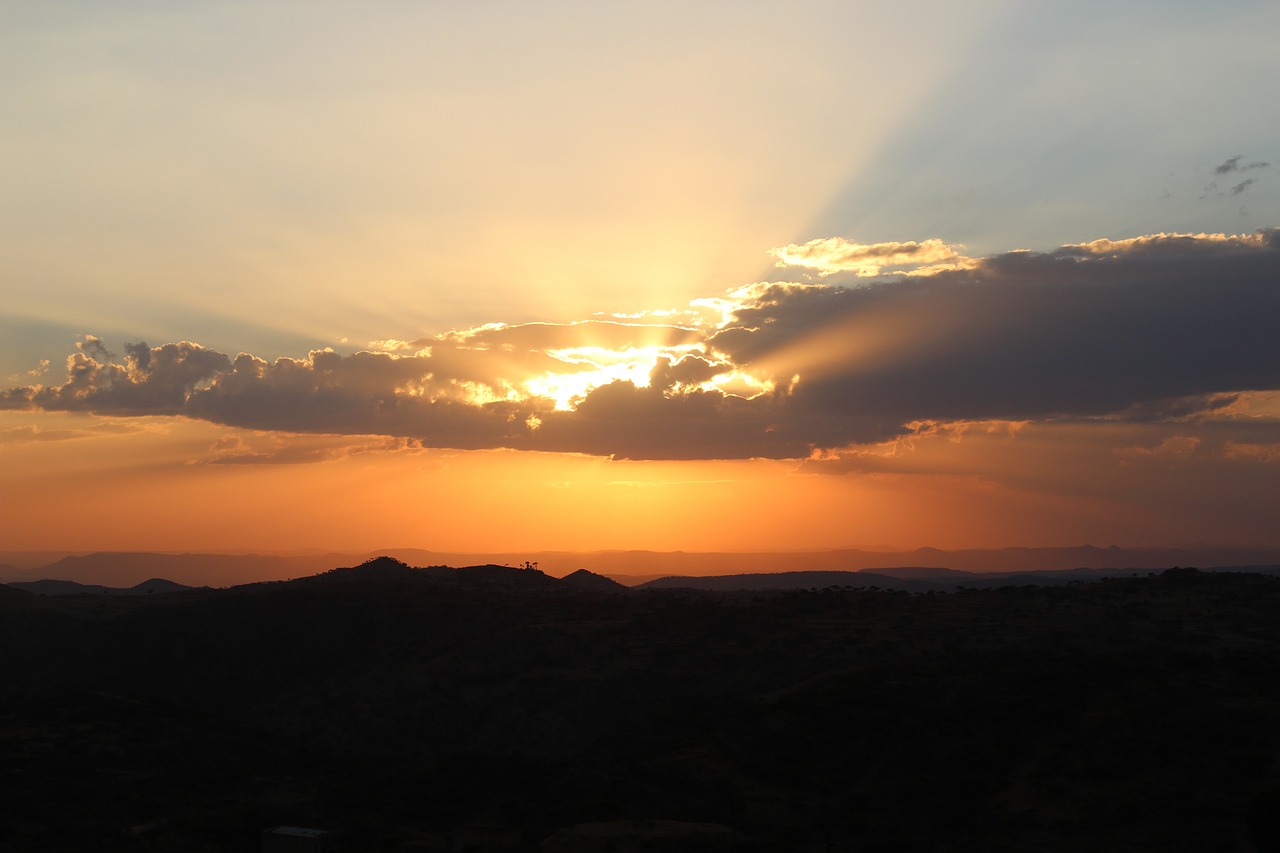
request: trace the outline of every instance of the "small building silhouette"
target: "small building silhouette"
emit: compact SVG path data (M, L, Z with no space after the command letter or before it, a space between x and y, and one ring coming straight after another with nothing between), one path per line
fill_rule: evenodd
M326 830L282 825L263 830L261 837L261 853L324 853L331 848L326 844L329 834Z

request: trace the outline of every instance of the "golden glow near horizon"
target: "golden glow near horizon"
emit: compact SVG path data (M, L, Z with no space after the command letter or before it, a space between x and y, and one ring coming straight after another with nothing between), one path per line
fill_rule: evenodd
M978 424L962 431L924 432L913 441L810 461L622 462L578 455L482 451L432 451L381 438L277 435L167 419L88 419L78 416L0 412L0 483L6 496L6 548L15 549L198 550L417 546L443 550L801 550L846 547L911 549L923 544L946 548L1057 544L1167 545L1174 530L1179 541L1228 541L1259 546L1271 512L1272 485L1247 473L1278 464L1274 443L1266 460L1225 446L1218 465L1204 444L1192 447L1173 424L1152 442L1147 426L1115 424L1102 434L1089 425L1030 425L1011 431L998 424ZM1177 467L1201 470L1207 490L1203 495L1159 488Z

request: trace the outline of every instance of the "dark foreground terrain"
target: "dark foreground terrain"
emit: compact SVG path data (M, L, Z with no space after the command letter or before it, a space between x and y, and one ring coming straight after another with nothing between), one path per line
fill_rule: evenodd
M628 591L592 575L558 581L536 572L493 567L413 570L385 560L294 582L151 595L42 598L0 586L0 848L7 850L257 851L261 830L281 823L328 829L333 850L507 850L1249 851L1280 850L1280 578L1175 570L1140 578L917 595L856 589L724 594L670 590Z

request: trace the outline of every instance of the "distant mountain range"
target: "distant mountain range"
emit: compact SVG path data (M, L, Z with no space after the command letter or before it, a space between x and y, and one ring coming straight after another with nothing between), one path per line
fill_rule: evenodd
M1060 571L1079 569L1129 569L1160 570L1175 566L1217 567L1221 566L1280 565L1280 548L1238 548L1197 545L1158 549L1084 546L1069 547L944 550L927 548L905 551L842 549L796 552L661 552L640 550L585 552L549 551L517 554L494 552L455 553L413 549L390 549L379 552L415 565L521 564L525 560L535 561L543 571L558 576L582 568L632 586L669 576L709 576L807 571L874 571L918 567L935 567L975 573Z
M5 586L38 595L52 596L75 595L142 595L173 592L194 589L192 587L159 578L153 578L131 587L110 587L94 584L83 584L72 581L49 579L11 582Z
M389 556L414 566L538 565L545 574L561 577L583 569L633 587L666 578L772 574L783 572L870 572L912 581L948 581L945 571L988 575L1089 570L1157 571L1175 566L1194 566L1204 569L1233 566L1280 566L1280 549L1249 549L1196 546L1166 549L1100 548L1088 545L1069 548L1016 548L946 551L928 548L907 552L840 550L805 552L696 553L637 551L496 553L444 552L405 548L359 553L321 552L302 554L240 554L111 552L65 555L48 553L0 552L0 583L29 582L52 579L125 590L153 578L165 578L181 585L222 587L308 576L339 566L351 566L379 556Z
M571 588L596 592L625 591L626 587L606 577L582 569L558 580L537 570L489 564L454 568L444 566L412 567L394 558L383 556L368 560L356 566L336 568L316 574L285 580L271 580L235 585L232 589L246 591L256 587L280 585L292 586L358 584L374 584L383 585L426 580L474 589L496 588L508 593L522 590L547 590ZM56 579L11 582L3 585L0 589L21 591L38 596L102 595L131 596L187 591L197 588L163 579L153 578L131 587L113 587Z
M745 573L700 576L678 575L664 576L629 586L607 576L582 568L558 579L534 568L486 564L454 568L442 565L414 567L397 558L383 555L348 568L336 568L295 578L278 578L229 585L239 587L286 582L312 584L403 581L430 578L475 588L548 589L566 586L598 592L636 590L687 589L717 592L772 591L822 589L888 590L920 593L1030 585L1058 585L1096 580L1101 578L1143 576L1170 568L1094 568L1009 572L973 572L937 566L904 566L848 571L805 571ZM156 565L167 560L178 576L189 576L198 568L264 565L254 557L221 557L217 555L173 555L98 554L64 559L48 567L52 572L107 570L119 573L123 565ZM131 586L113 586L54 578L9 582L4 586L42 596L93 595L129 596L190 590L194 586L154 577ZM1237 571L1280 576L1280 564L1206 567L1205 572Z
M977 573L937 567L897 567L847 572L797 572L742 574L703 577L669 576L638 585L638 589L693 589L711 591L791 590L800 589L875 589L915 592L943 592L961 589L987 589L1011 586L1038 585L1043 586L1092 581L1107 577L1145 576L1160 571L1145 568L1052 570L1028 572L999 572ZM1211 567L1205 571L1216 572L1233 571L1280 575L1280 565Z
M0 566L0 581L7 584L53 579L113 588L130 588L149 579L162 577L186 586L208 586L223 587L268 580L279 580L313 574L338 565L351 565L350 555L324 554L304 556L287 556L267 554L224 554L128 552L96 552L82 555L70 555L22 570ZM22 561L9 555L0 555L15 567Z

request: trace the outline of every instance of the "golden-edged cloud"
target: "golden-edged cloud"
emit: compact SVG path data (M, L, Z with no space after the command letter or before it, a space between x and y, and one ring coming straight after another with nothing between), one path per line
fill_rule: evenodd
M962 246L948 244L937 238L916 242L887 242L868 244L854 243L838 237L812 240L803 244L792 244L770 250L779 267L799 267L813 270L822 276L849 271L860 277L875 277L885 270L897 271L909 268L929 267L962 259L959 250Z
M1140 254L1163 255L1174 257L1192 253L1218 255L1231 251L1248 252L1263 248L1276 240L1275 231L1263 231L1251 234L1229 235L1223 233L1173 234L1160 233L1119 240L1099 239L1086 243L1064 245L1060 251L1063 255L1099 256L1104 255L1116 256Z
M757 282L702 301L691 313L647 316L645 322L494 323L346 353L323 350L270 362L247 353L231 356L194 343L128 344L119 358L97 337L81 340L61 384L32 384L0 392L0 407L129 415L177 415L254 430L408 439L427 447L556 451L642 459L809 458L817 450L874 444L920 433L921 424L1098 419L1136 423L1186 423L1231 412L1244 393L1280 389L1280 338L1272 329L1280 311L1280 231L1247 235L1163 235L1072 245L1047 253L1011 252L940 270L937 265L959 257L942 241L864 245L833 239L827 248L847 250L844 270L917 263L916 275L902 274L849 289L831 284ZM252 462L258 452L224 447L215 457ZM1265 447L1278 439L1263 434L1250 442Z

